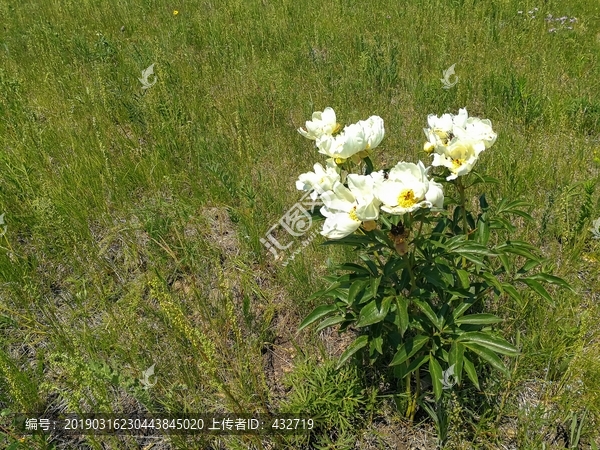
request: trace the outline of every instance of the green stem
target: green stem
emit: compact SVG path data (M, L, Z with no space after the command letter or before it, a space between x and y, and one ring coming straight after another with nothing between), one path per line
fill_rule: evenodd
M414 273L412 269L412 257L413 253L412 252L404 255L405 260L410 277L411 281L411 285L410 294L416 290L416 279Z
M466 197L465 192L466 190L461 178L457 178L457 187L459 192L460 198L460 204L462 216L463 230L464 235L469 233L468 226L466 211Z
M420 370L418 367L415 373L415 384L416 382L415 392L412 401L412 405L411 417L409 418L410 422L413 422L416 414L417 406L417 400L420 395Z
M410 379L411 379L411 375L410 373L405 376L405 392L407 400L407 408L405 416L407 419L411 417L412 413L413 404L412 401L411 384ZM407 363L408 365L408 360Z

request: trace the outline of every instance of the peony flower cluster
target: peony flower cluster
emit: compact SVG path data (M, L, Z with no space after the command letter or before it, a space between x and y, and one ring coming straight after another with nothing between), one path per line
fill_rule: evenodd
M348 158L357 163L369 156L370 151L380 144L385 134L383 120L377 115L345 127L342 132L333 109L329 107L322 111L313 113L312 120L306 122L305 128L298 128L299 133L309 139L314 140L319 152L329 157L324 168L321 164L314 164L314 171L301 174L296 183L297 190L310 191L312 200L320 198L324 204L320 212L326 219L321 234L330 239L340 239L353 233L361 226L365 229L372 229L381 211L394 215L403 215L424 208L442 209L444 201L444 194L442 185L430 179L428 173L431 167L426 168L423 163L400 162L388 172L381 171L364 174L346 174L341 170ZM424 147L426 152L433 155L432 166L443 166L449 169L448 181L469 173L481 153L495 142L497 135L492 129L491 122L468 116L466 109L461 109L458 115L445 114L440 117L433 115L428 116L429 127L424 130L428 140Z
M449 169L450 175L445 179L449 181L469 173L478 159L481 152L490 147L496 142L497 134L493 131L491 121L468 116L467 109L459 109L459 115L445 114L440 117L433 115L428 116L429 128L423 129L428 140L425 144L424 149L427 153L433 153L432 166L442 166Z
M306 122L305 129L299 127L298 132L308 139L315 140L316 146L322 154L341 162L362 152L367 152L378 146L383 138L384 134L383 120L378 116L372 116L355 124L347 126L340 132L341 126L336 120L336 114L332 108L328 107L322 112L314 112L311 121Z

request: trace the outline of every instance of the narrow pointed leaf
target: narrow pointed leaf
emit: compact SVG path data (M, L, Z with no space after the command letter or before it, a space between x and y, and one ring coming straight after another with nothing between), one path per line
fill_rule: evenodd
M405 361L411 357L417 352L429 341L429 337L422 335L420 335L413 338L409 338L402 344L389 365L392 366L399 364Z
M461 286L464 289L468 289L470 285L469 278L469 274L465 270L459 269L456 272L459 278Z
M470 298L465 300L457 307L456 308L453 313L453 317L455 321L460 317L476 302L476 298Z
M405 364L397 366L398 370L394 370L395 375L399 378L403 378L407 375L417 370L421 366L429 360L429 355L425 354L418 357L413 360L406 366Z
M350 305L354 303L356 299L358 294L364 289L368 282L369 281L365 280L361 279L362 280L358 280L354 281L350 287L348 295L347 303Z
M483 313L478 314L472 314L461 317L455 320L455 323L460 325L461 324L484 325L493 324L498 323L504 320L492 314Z
M533 280L544 282L557 285L569 290L573 292L573 289L566 281L559 277L544 273L540 273L531 275L526 278Z
M327 319L326 319L319 324L315 330L315 332L318 332L326 328L333 326L342 322L346 319L342 316L335 316Z
M443 389L442 381L443 379L443 375L441 366L434 356L430 352L429 359L429 369L431 377L436 401L438 401L441 397Z
M519 278L518 280L523 282L526 284L539 295L547 301L551 306L555 306L553 299L543 286L537 281L533 280L529 278Z
M405 298L400 296L396 296L397 318L397 325L400 332L401 336L403 336L409 325L408 306L409 301Z
M330 285L330 286L323 290L321 290L315 293L308 298L307 301L310 301L320 297L324 296L328 293L336 289L341 286L341 283L338 281L334 282Z
M505 293L506 293L511 297L521 306L523 301L522 297L518 291L511 284L507 283L503 283L502 285Z
M511 356L515 356L519 354L519 350L503 338L491 335L487 333L476 331L472 332L465 332L456 340L466 345L473 343L488 348L493 351L499 353Z
M384 320L388 313L391 301L391 297L387 297L382 301L373 300L365 305L360 312L358 320L356 324L357 327L363 327L378 323Z
M479 384L477 375L473 362L465 356L464 359L464 369L472 383L473 383L478 390L480 390L480 386Z
M454 365L454 374L456 381L460 386L462 381L462 376L464 357L464 345L459 342L453 342L448 355L448 362L449 366Z
M363 266L353 263L346 263L336 267L337 270L340 270L356 272L360 273L364 275L370 275L370 273L369 269Z
M339 361L337 365L338 370L350 357L363 348L368 344L368 335L362 335L357 338L343 353L340 357Z
M435 327L439 330L441 330L441 322L429 304L425 301L417 299L414 299L413 302L425 315Z
M371 280L371 295L375 298L377 297L378 289L382 279L382 275L378 277Z
M330 314L338 309L336 305L321 305L313 310L304 320L300 325L299 330L303 329L314 322Z
M465 346L487 362L495 368L499 370L504 373L508 377L510 377L510 373L504 364L498 356L493 351L488 348L479 345L475 343L465 343Z

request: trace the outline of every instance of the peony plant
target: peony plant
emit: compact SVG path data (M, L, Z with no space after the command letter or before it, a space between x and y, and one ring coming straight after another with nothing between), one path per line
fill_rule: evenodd
M357 250L357 260L336 266L335 274L327 277L328 287L314 294L310 300L325 299L301 322L300 329L315 324L317 331L334 326L341 332L352 330L357 336L340 357L339 366L350 358L361 356L366 363L387 365L398 382L397 399L404 399L407 417L412 420L423 397L421 386L431 385L436 402L441 400L443 390L449 388L448 373L452 374L453 384L460 386L468 382L480 388L478 368L485 364L510 376L503 356L516 356L520 350L493 328L503 320L485 310L492 296L505 296L520 304L524 302L521 286L530 289L552 303L552 298L542 283L549 283L568 288L566 281L543 271L543 262L533 245L510 238L516 229L512 222L515 217L531 220L522 200L500 199L496 205L489 205L485 193L479 194L476 209L467 193L477 186L498 181L474 170L477 160L495 143L497 136L490 121L468 116L467 109L460 109L458 114L428 115L424 150L432 165L402 161L391 168L376 171L371 158L384 138L384 121L377 115L342 128L330 107L316 113L298 133L314 141L319 153L328 157L323 165L315 164L314 171L300 175L295 185L299 190L311 191L312 200L320 199L323 204L320 212L325 219L321 232L328 240L324 243L350 246Z

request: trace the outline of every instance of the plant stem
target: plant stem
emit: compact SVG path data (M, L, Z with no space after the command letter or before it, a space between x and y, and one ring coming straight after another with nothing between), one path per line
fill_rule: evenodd
M457 188L459 192L460 198L460 204L462 216L463 230L463 234L468 235L469 231L468 229L468 225L466 213L466 199L465 192L466 190L461 178L457 178Z
M407 267L410 277L411 281L411 285L410 294L416 290L416 279L412 269L412 253L408 253L403 256L405 259Z
M410 419L409 417L410 422L413 422L416 414L417 404L417 400L420 395L420 368L417 368L416 372L415 373L415 379L416 384L415 391L412 401L412 409Z
M411 414L412 406L411 383L410 381L411 377L410 373L405 376L405 391L408 401L407 408L405 416L406 418L410 418Z

